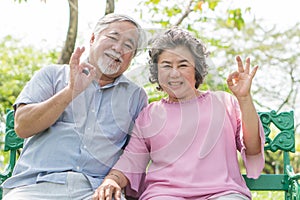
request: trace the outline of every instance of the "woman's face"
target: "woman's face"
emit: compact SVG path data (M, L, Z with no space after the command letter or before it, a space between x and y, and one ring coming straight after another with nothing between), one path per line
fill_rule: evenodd
M179 46L174 49L166 49L159 55L158 60L158 81L163 90L169 95L169 100L176 102L184 100L193 99L196 95L197 90L195 87L196 80L195 79L195 61L193 56L189 49L183 46Z

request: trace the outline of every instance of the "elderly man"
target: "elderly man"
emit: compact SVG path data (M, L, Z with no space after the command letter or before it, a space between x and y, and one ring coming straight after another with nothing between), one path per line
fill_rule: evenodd
M85 48L77 48L72 55L69 65L53 65L45 67L35 74L24 88L14 104L15 114L15 131L20 137L25 138L24 147L13 172L12 177L6 180L2 185L4 199L56 199L90 199L95 190L101 183L122 152L137 115L147 105L147 95L143 89L127 79L122 73L127 70L141 43L141 28L134 20L124 15L109 14L99 20L90 39L90 49L88 57L84 62L79 62Z

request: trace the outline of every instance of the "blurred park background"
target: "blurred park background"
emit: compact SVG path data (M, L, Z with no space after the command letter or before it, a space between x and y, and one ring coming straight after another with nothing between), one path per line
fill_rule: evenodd
M299 125L300 107L300 65L300 14L296 9L300 3L296 0L279 1L275 0L119 0L0 0L0 141L3 141L4 127L6 109L12 109L12 105L21 90L34 73L43 66L53 63L67 63L73 50L77 46L84 46L88 49L90 36L97 20L104 15L111 12L128 14L136 19L150 33L155 30L163 30L172 26L177 26L187 29L192 32L200 39L205 42L211 54L208 60L210 66L209 74L200 89L205 90L220 90L229 91L226 85L227 74L236 69L234 56L240 55L244 58L250 56L252 64L260 66L253 83L252 91L257 111L267 111L274 110L278 112L294 110L295 114L296 151L292 156L292 164L296 172L300 172L300 135ZM129 78L145 88L149 96L149 101L159 100L163 94L157 92L154 85L148 84L147 51L147 46L134 60L127 74ZM272 155L266 154L266 162L265 173L275 173L282 170L282 162L279 158L280 152ZM283 199L282 193L266 192L253 192L254 199ZM0 167L2 170L7 163L7 155L0 150Z

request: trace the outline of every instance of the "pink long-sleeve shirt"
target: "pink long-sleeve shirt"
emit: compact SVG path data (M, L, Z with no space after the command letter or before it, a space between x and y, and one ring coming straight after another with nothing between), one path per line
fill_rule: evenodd
M245 183L240 171L237 152L240 152L245 166L248 178L257 178L260 174L264 166L264 144L265 140L262 126L260 122L261 153L253 156L247 156L245 153L245 146L243 142L243 134L241 126L241 116L239 106L235 98L228 93L222 92L212 92L208 91L195 99L179 103L169 102L164 99L160 101L149 104L140 114L136 121L130 141L120 159L117 163L114 168L122 171L129 180L129 186L127 189L127 194L140 196L140 199L149 199L155 197L165 196L182 197L186 199L206 199L230 193L239 193L251 198L251 194Z

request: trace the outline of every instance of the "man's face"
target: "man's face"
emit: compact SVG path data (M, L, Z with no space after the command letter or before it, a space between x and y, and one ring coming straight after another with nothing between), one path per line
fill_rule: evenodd
M135 25L129 22L123 21L121 22L115 22L108 25L108 27L98 34L93 36L92 37L90 43L90 49L89 62L100 69L102 75L113 79L117 77L127 70L129 66L137 47L138 39L138 31Z

